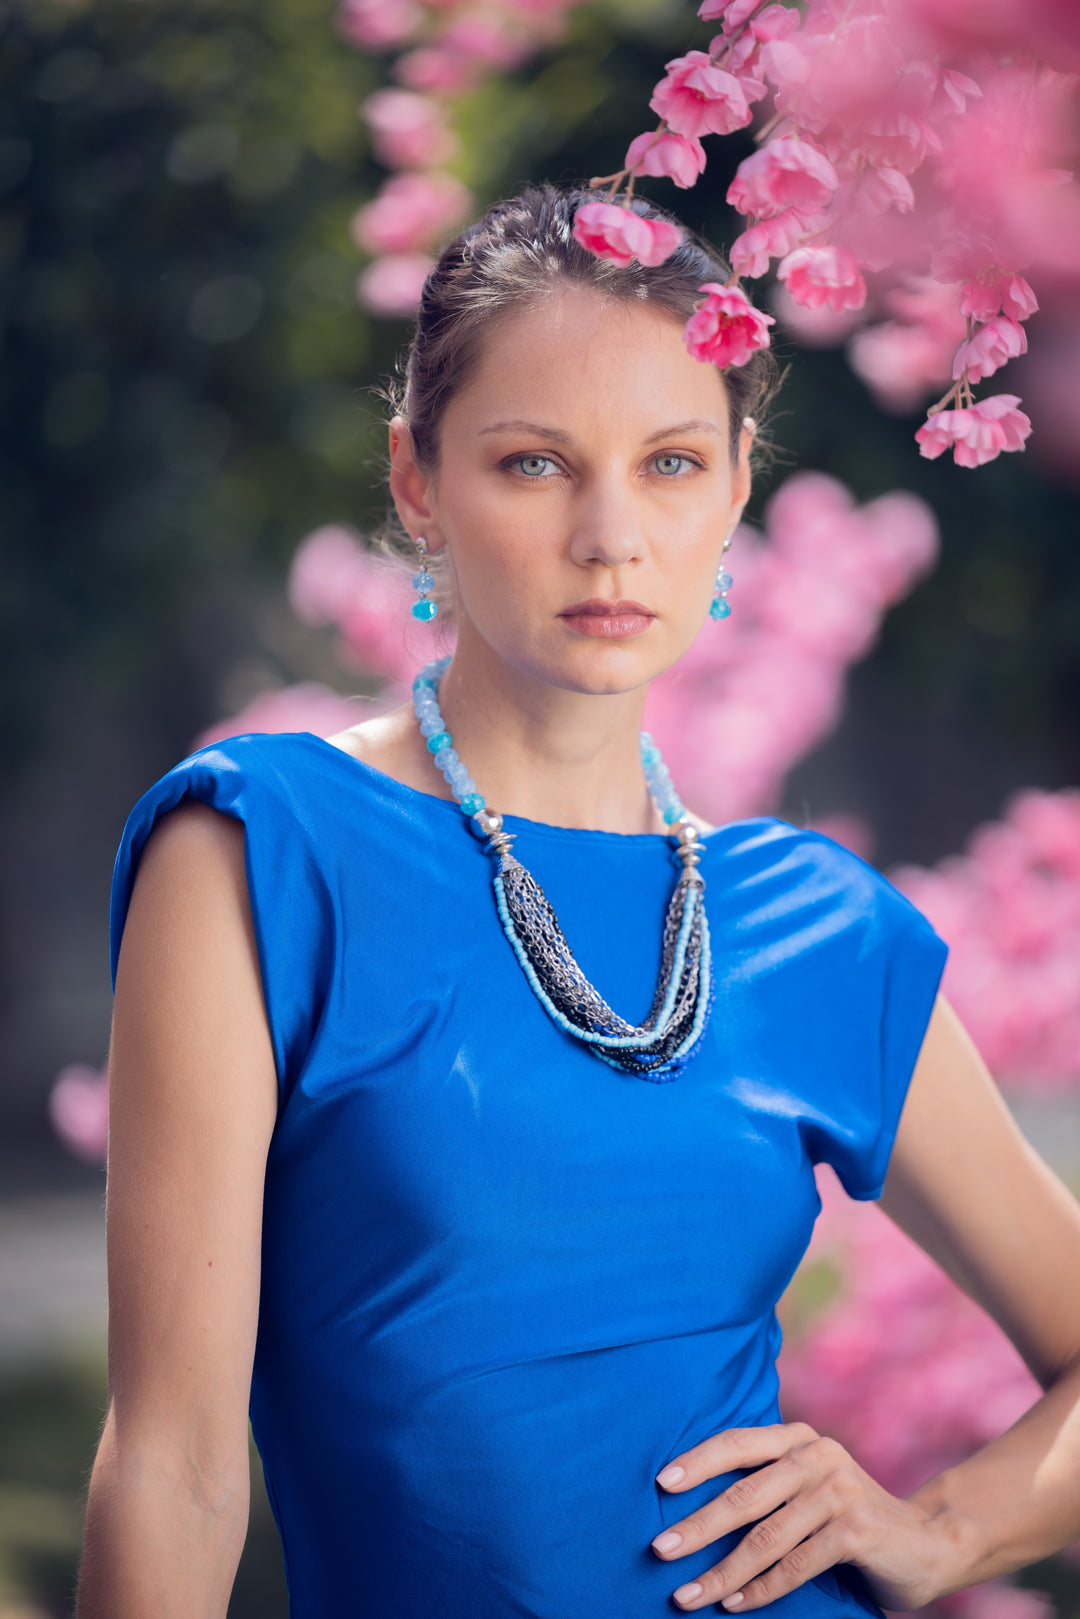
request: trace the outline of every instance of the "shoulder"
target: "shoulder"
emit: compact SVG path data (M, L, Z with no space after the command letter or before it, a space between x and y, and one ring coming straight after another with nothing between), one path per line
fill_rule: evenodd
M349 766L348 756L309 732L285 733L247 733L206 745L177 762L146 790L132 808L124 830L124 841L141 845L159 819L185 801L192 801L244 822L257 808L261 816L301 812L305 801L318 796L327 773ZM192 824L199 819L197 812L186 817Z
M891 933L908 927L930 929L924 914L876 867L825 833L797 826L775 816L765 815L732 822L714 830L707 840L711 867L723 870L725 884L734 884L754 914L784 915L830 931L878 929Z

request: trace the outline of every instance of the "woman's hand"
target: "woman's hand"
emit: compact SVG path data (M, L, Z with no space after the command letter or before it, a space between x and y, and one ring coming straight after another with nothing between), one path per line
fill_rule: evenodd
M719 1602L731 1610L760 1608L839 1562L854 1563L863 1572L877 1601L890 1610L915 1609L964 1583L955 1573L971 1563L972 1550L961 1547L973 1528L888 1493L867 1474L838 1442L798 1422L723 1431L678 1456L657 1475L657 1483L674 1493L736 1469L756 1469L652 1541L653 1550L665 1560L680 1558L749 1523L754 1525L730 1553L706 1573L674 1591L674 1600L688 1612Z

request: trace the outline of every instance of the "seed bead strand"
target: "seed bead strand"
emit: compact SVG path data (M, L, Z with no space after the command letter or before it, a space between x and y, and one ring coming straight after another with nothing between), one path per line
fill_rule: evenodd
M429 751L448 784L464 815L469 818L484 810L485 802L467 768L454 748L450 734L446 728L436 694L440 680L451 659L451 654L427 664L415 680L413 686L414 709Z
M446 727L437 696L438 687L452 655L447 655L428 664L416 677L413 684L414 709L427 746L465 817L479 817L486 808L485 800L453 745L451 736ZM644 731L640 733L641 760L650 792L666 827L681 842L685 841L686 812L675 789L669 772L651 735Z

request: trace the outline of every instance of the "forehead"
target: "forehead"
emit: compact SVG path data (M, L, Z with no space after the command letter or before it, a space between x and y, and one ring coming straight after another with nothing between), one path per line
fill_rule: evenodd
M451 401L446 413L446 428L472 434L496 419L524 418L554 423L589 438L610 432L645 437L651 428L693 417L711 418L723 430L727 423L727 392L718 368L692 359L682 338L684 318L654 303L610 298L588 289L570 287L552 291L522 308L509 310L490 322L484 330L479 361L468 383Z

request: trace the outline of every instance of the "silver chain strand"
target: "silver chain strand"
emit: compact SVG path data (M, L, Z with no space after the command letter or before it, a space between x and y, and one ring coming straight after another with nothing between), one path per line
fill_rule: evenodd
M613 1011L582 971L543 892L527 869L512 857L503 861L500 874L506 905L516 935L548 997L565 1018L584 1034L621 1037L631 1043L618 1047L590 1046L594 1053L625 1071L655 1078L674 1077L672 1059L693 1028L702 986L704 914L700 902L689 934L685 956L671 1012L657 1038L658 1020L671 986L678 939L692 885L702 886L700 877L682 874L668 907L663 934L661 967L652 1007L642 1026L634 1026ZM692 1054L689 1049L674 1068L676 1072ZM643 1043L646 1035L653 1035L651 1043Z

